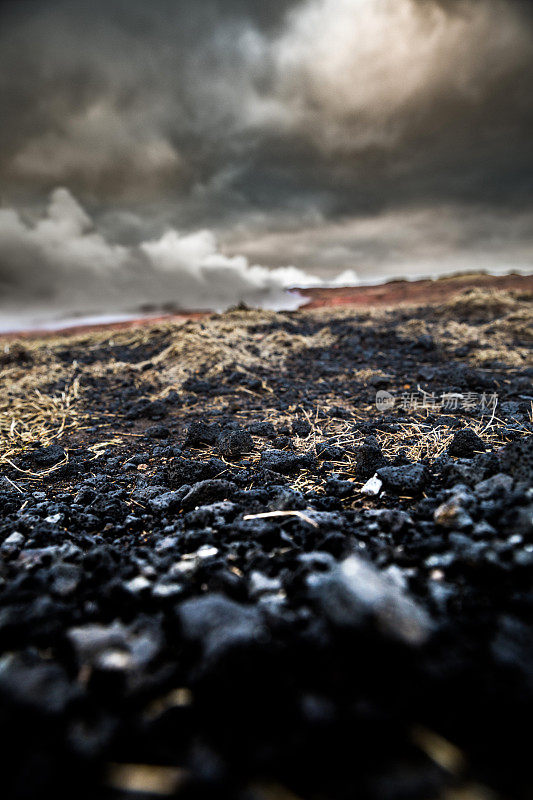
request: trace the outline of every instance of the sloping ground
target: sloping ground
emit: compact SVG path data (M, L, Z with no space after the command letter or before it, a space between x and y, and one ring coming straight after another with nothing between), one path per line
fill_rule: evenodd
M531 586L533 568L531 292L470 290L439 304L386 309L326 308L284 313L239 310L195 320L164 321L136 328L6 341L1 359L3 388L0 404L0 722L9 735L2 774L6 797L133 797L330 798L334 799L527 798L533 790L527 741L521 732L533 709Z
M367 307L424 304L447 302L456 294L475 290L529 292L533 291L533 275L525 276L513 274L501 276L494 276L476 273L443 277L435 280L422 279L413 281L395 280L380 285L328 288L308 288L298 290L310 300L307 309L340 305L361 306Z
M359 307L365 309L380 307L394 308L403 305L407 306L436 304L450 301L456 295L473 291L510 291L526 295L533 291L533 275L516 275L493 276L480 273L473 273L445 277L434 280L394 280L384 284L354 287L320 288L295 288L291 290L304 297L306 310L342 306ZM209 311L177 310L158 313L154 310L147 316L114 322L100 323L80 321L78 325L71 324L62 328L59 321L56 330L30 330L0 334L0 341L6 342L21 339L52 338L63 335L70 337L103 330L125 330L169 322L180 324L188 320L198 320L209 316Z

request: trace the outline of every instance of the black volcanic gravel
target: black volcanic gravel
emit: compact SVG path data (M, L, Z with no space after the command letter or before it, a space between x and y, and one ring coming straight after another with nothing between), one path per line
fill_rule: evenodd
M375 436L369 436L361 446L357 449L356 454L357 458L356 463L356 474L364 479L368 479L380 469L389 463L382 453L380 444Z
M150 401L148 372L86 378L95 428L68 443L36 448L18 461L22 469L62 465L36 483L7 464L0 477L0 722L3 797L9 798L192 798L362 800L426 800L451 797L524 800L533 795L528 731L533 709L533 547L532 428L526 398L531 392L531 372L499 367L482 372L463 361L469 350L448 351L428 334L406 341L395 332L403 311L366 329L345 318L329 321L337 344L289 358L283 370L259 368L257 379L234 368L216 379L191 374L181 395ZM350 413L373 401L378 386L404 386L411 369L438 391L500 391L501 447L482 441L469 426L482 417L479 411L428 414L426 424L456 432L447 451L411 463L405 411ZM367 438L354 449L343 435L314 442L311 421L331 415ZM316 336L324 323L314 317L281 315L272 328L301 336ZM115 431L131 435L125 446L108 445L97 459L88 447L111 414ZM379 440L385 430L405 439L405 453L385 457ZM354 365L370 363L390 377L370 382L353 377ZM123 351L122 361L133 364L159 351L152 341L148 350ZM359 487L376 473L383 487L377 496L361 496ZM65 345L60 358L84 359ZM272 408L290 421L273 423ZM301 439L310 440L307 452L297 448Z
M252 437L249 432L236 428L238 429L226 431L221 434L218 440L218 447L222 455L229 461L237 459L245 453L251 452L254 448L254 443Z
M426 467L420 464L411 464L407 465L382 467L377 470L377 475L382 481L386 489L396 494L405 494L414 496L422 492L427 483L428 475Z
M483 451L486 449L483 441L474 431L469 428L465 428L455 433L451 443L448 448L448 454L457 457L471 457L477 452Z

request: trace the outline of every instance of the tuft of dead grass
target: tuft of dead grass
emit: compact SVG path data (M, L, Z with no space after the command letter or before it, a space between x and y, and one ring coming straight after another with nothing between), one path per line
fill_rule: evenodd
M164 371L164 380L168 389L179 389L187 378L200 372L207 378L215 377L229 368L237 367L243 372L253 374L259 367L270 368L281 368L288 357L314 347L320 346L327 348L335 342L335 337L327 326L312 335L303 335L282 329L269 330L269 326L274 322L280 323L280 316L272 312L257 311L253 312L231 312L226 315L214 316L204 321L186 323L175 330L172 343L148 363Z
M504 316L516 310L517 306L523 302L532 302L533 296L530 292L522 292L505 290L485 289L476 288L467 290L451 297L440 306L440 315L455 318L460 317L462 320L485 323L490 320Z
M61 439L63 435L79 426L85 417L81 412L78 402L80 398L80 382L75 377L62 392L50 393L46 388L54 378L66 376L66 369L57 363L48 366L39 363L33 366L23 367L12 367L2 373L2 391L0 395L0 464L7 464L31 478L41 477L63 465L64 461L51 468L38 473L22 470L14 464L13 460L38 443L43 446L47 446Z
M531 306L533 299L532 292L474 289L455 295L440 306L435 306L432 320L413 318L398 325L397 332L400 337L408 341L429 333L438 345L447 350L468 344L471 349L465 359L475 367L497 361L513 368L522 368L532 363L531 354L531 344L533 340L533 314Z

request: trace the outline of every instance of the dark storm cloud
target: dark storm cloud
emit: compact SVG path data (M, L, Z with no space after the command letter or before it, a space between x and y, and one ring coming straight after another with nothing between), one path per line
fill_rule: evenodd
M531 188L533 113L529 92L533 75L533 37L529 4L496 0L394 0L311 0L307 2L181 1L30 2L4 4L0 58L3 118L7 120L0 134L1 176L6 189L49 190L61 182L90 200L141 200L165 194L187 200L192 210L226 198L226 209L285 207L296 210L316 203L328 215L381 207L384 203L453 198L494 201L520 196Z
M119 196L158 196L162 186L186 195L195 187L211 180L220 174L222 157L237 157L243 152L239 143L229 141L239 126L239 106L267 74L267 64L260 65L264 75L250 74L258 65L248 61L248 50L254 47L254 37L273 35L290 3L273 0L261 3L229 2L170 2L159 0L149 5L138 0L85 3L59 2L31 2L6 4L2 7L5 17L0 40L1 99L4 118L9 121L0 134L1 175L5 184L49 189L63 180L83 194L102 199Z
M533 260L530 214L533 183L533 24L532 3L515 0L201 0L68 0L27 0L0 4L0 181L3 205L0 278L5 298L31 284L57 297L56 282L68 281L74 294L86 293L95 238L73 233L68 221L76 197L92 216L86 225L96 225L104 261L130 299L147 292L146 246L162 240L168 227L182 231L157 250L156 274L163 261L174 264L181 278L164 284L168 293L199 260L167 259L165 247L181 248L182 233L208 227L218 235L225 253L240 253L267 265L293 264L327 274L350 267L381 277L413 262L412 271L432 272L448 263L463 269L475 264L524 268ZM50 212L60 216L53 235L71 231L54 251L39 225L50 221ZM58 185L68 188L71 206L53 195L44 221L37 217ZM112 271L117 245L127 249L119 270ZM45 262L48 273L35 284L31 272ZM211 239L208 260L219 251ZM57 271L52 255L64 266Z

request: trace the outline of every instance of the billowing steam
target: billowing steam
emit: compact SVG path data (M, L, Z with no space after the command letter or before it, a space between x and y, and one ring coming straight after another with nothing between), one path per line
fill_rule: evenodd
M52 193L46 214L33 224L27 222L14 210L0 210L0 307L6 328L18 310L32 310L38 319L44 306L48 316L67 312L88 315L134 311L144 307L188 309L223 309L239 301L268 308L291 308L300 305L299 297L286 293L285 287L318 284L321 280L293 267L272 269L250 264L245 256L227 257L219 251L215 235L206 230L184 235L171 228L158 239L143 242L137 246L125 246L111 243L98 231L85 211L66 189L60 188Z

